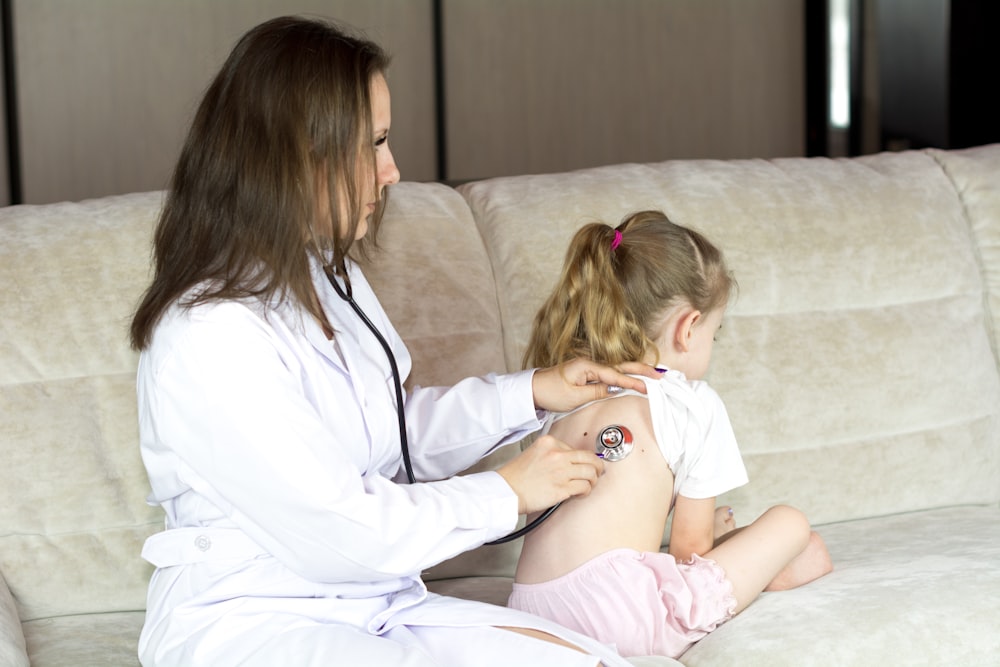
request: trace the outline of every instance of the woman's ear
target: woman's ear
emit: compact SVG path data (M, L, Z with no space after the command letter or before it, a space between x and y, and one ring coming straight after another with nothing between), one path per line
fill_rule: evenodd
M701 311L695 309L691 309L684 312L678 320L676 326L674 334L674 344L677 349L682 352L688 353L694 326L699 322L702 315Z

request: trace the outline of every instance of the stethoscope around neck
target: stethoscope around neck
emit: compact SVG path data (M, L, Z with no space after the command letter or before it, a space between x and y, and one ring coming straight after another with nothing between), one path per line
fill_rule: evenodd
M361 320L378 341L385 353L391 369L394 385L401 450L406 476L409 483L415 483L409 451L403 400L403 394L400 377L396 360L387 341L370 320L353 298L352 287L349 280L345 280L345 287L341 287L336 279L333 271L329 267L324 267L324 271L331 285L340 298L348 303Z
M401 380L396 359L387 341L370 320L353 298L352 286L347 279L343 288L339 283L332 268L327 266L324 271L333 289L341 299L347 302L379 343L384 351L392 372L395 393L401 452L408 483L415 483L409 451ZM546 510L521 528L505 536L486 543L488 545L497 545L512 541L528 533L548 518L563 503L559 502Z

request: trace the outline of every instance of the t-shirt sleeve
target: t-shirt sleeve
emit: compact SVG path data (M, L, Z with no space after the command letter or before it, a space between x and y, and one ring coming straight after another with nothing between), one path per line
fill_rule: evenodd
M677 492L688 498L697 499L714 497L748 483L748 478L726 408L718 394L705 382L692 383L697 406L689 414L690 419L685 437L692 439L685 443L687 475Z

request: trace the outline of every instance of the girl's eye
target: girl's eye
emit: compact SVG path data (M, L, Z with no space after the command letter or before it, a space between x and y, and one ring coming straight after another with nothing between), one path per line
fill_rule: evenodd
M384 136L378 138L375 142L375 147L379 147L387 143L388 139L388 135L384 135Z

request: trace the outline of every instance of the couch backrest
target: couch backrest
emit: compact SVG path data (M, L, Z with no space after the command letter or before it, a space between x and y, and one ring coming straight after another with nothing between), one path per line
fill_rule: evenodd
M145 505L148 483L138 450L134 383L137 355L128 348L127 331L130 316L149 279L151 233L162 202L162 193L143 193L76 203L0 208L0 499L0 569L15 597L23 620L79 613L143 609L151 567L138 557L145 538L162 527L162 511ZM407 340L415 363L409 384L449 384L467 375L503 369L501 331L491 267L466 204L455 191L442 185L406 183L394 186L382 234L382 250L368 274L401 335ZM509 548L444 567L488 574L510 566ZM489 467L517 452L510 447L482 464Z
M814 522L820 523L966 503L1000 502L1000 386L995 353L994 317L1000 286L1000 145L964 153L916 152L877 155L850 160L792 159L733 161L686 161L606 167L563 174L503 178L460 186L470 204L493 262L504 325L504 346L508 367L518 367L536 310L556 280L569 238L584 223L598 219L615 225L629 212L661 208L674 220L704 232L724 250L741 286L721 332L709 378L727 403L752 482L724 497L745 521L781 501L802 507Z
M938 161L958 193L975 242L986 291L986 304L990 319L990 332L995 356L1000 359L998 340L1000 336L1000 143L966 150L952 151L933 150L928 152Z
M881 155L851 160L698 161L616 166L564 174L500 179L462 186L460 194L442 185L405 183L393 187L382 237L383 249L366 273L415 358L410 384L447 384L471 374L518 367L533 313L556 278L568 239L578 226L594 218L616 223L629 211L660 207L678 221L703 230L725 250L741 286L716 349L711 379L727 402L753 481L727 498L747 518L776 501L800 505L816 523L954 504L1000 502L1000 384L995 360L1000 294L1000 146L966 151ZM149 278L150 236L163 195L143 193L77 203L0 208L0 566L25 620L74 613L143 609L150 567L138 557L143 539L162 525L161 512L143 502L149 486L137 452L134 383L136 356L126 345L129 316ZM427 577L511 574L518 544L483 548L433 568ZM514 453L509 447L479 467L493 467Z
M78 203L11 207L0 210L0 289L3 295L0 323L0 487L0 565L25 620L69 613L144 609L149 567L137 557L144 537L162 525L162 514L143 502L149 487L137 448L135 393L136 354L128 347L127 330L130 313L148 280L150 231L162 201L159 193L143 193Z

